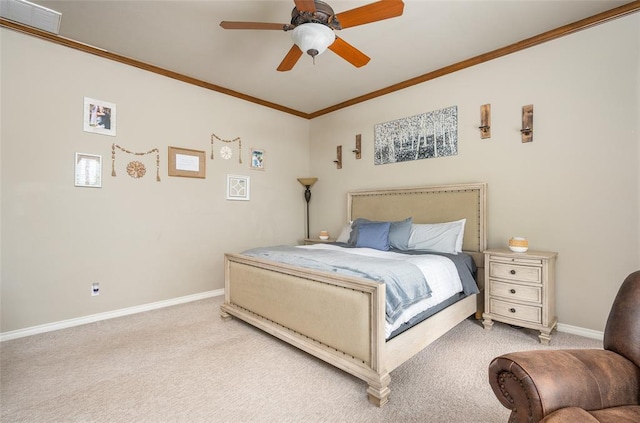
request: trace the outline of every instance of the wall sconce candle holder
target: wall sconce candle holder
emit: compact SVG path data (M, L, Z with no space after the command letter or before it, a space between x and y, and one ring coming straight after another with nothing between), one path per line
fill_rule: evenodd
M481 106L480 107L480 116L481 126L479 126L481 139L491 138L491 104L486 104Z
M520 130L522 138L521 139L522 143L531 142L533 141L533 105L526 105L522 107L522 129Z
M355 155L356 160L361 159L361 134L357 134L356 137L356 143L355 141L356 146L354 150L351 151L356 154Z
M341 146L337 146L337 154L336 152L337 157L334 161L335 164L337 169L341 169L342 167L342 146L340 145Z

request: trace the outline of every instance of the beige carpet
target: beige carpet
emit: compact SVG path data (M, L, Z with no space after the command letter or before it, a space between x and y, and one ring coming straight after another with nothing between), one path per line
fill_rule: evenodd
M536 333L496 323L492 331L485 332L478 321L467 320L391 373L391 401L381 409L368 404L365 383L237 320L223 321L217 312L223 298L218 297L191 303L1 343L0 403L2 422L435 422L506 422L509 412L498 403L487 382L487 365L493 357L509 351L544 348L538 342ZM556 333L549 348L601 348L601 342L563 333Z

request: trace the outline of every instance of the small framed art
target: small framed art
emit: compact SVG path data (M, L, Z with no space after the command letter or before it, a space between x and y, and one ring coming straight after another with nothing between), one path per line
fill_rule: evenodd
M234 175L227 175L227 191L226 200L237 200L250 201L250 177L246 176Z
M203 151L168 146L168 176L176 176L198 178L206 178L206 169L205 152Z
M251 155L250 168L256 170L264 170L265 168L265 151L262 149L252 149L251 151Z
M112 103L107 102L86 97L84 97L84 110L83 115L84 131L111 136L116 136L116 105Z
M75 186L80 187L88 187L101 188L101 176L102 168L101 163L102 157L98 155L87 154L83 153L75 153Z

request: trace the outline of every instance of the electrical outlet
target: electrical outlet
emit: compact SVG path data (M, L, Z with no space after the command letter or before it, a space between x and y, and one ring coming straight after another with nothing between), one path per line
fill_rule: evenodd
M93 283L91 287L91 294L92 296L96 296L99 295L100 291L99 283L95 282L97 283Z

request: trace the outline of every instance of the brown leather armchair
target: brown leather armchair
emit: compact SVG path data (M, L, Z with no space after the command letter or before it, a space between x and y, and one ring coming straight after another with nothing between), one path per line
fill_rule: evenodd
M615 299L606 324L604 335L604 350L588 349L576 350L541 350L511 353L495 358L489 366L489 380L494 393L502 404L512 411L508 422L547 423L574 422L585 423L640 422L640 271L636 271L625 279Z

